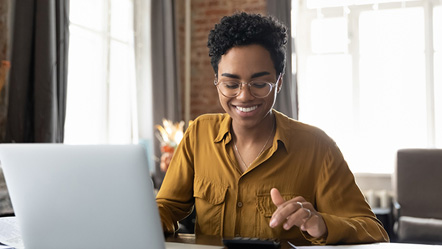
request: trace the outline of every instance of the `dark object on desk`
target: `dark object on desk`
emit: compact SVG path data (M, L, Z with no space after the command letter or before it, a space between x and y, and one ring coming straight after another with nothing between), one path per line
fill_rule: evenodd
M196 215L195 209L193 209L192 213L188 216L179 222L179 230L176 232L181 233L193 234L195 233L195 229Z
M397 162L395 174L395 181L396 201L395 205L396 227L398 242L424 243L427 244L442 244L442 199L440 195L440 190L442 187L441 175L442 177L442 149L403 149L398 151L397 156Z
M393 229L394 223L392 211L392 210L391 206L390 208L372 208L373 213L374 213L379 221L381 221L381 222L389 237L391 242L396 241L395 235Z
M223 242L225 246L229 249L276 249L280 248L280 242L273 240L265 240L257 238L252 238L234 237L236 238L228 239L223 239Z

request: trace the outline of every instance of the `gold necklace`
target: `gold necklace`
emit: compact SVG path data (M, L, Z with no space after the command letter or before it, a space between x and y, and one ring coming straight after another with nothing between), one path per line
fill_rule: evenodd
M234 147L236 151L237 152L240 159L245 167L248 168L262 153L267 145L269 141L271 136L272 136L275 126L275 122L274 120L272 127L272 129L268 137L266 142L262 148L261 150L253 161L247 166L247 165L243 159L237 147L235 139L233 142L234 142Z

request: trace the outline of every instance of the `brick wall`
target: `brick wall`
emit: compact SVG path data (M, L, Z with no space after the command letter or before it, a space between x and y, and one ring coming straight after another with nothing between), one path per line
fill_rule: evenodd
M215 26L223 16L232 14L239 11L244 11L252 13L259 13L263 15L267 13L267 0L191 0L191 97L190 118L193 119L202 114L206 113L223 112L223 110L220 106L216 89L213 84L214 76L214 72L210 64L210 59L208 55L207 40L209 31ZM175 0L175 9L177 28L177 43L179 66L179 73L181 81L182 97L183 104L181 106L182 117L184 117L184 103L185 99L184 92L185 73L184 75L185 61L184 53L185 43L185 1L181 0Z

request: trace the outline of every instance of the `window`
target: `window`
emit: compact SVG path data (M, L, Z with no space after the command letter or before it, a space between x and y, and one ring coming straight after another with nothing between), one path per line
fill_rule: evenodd
M76 144L125 143L138 142L137 127L135 77L133 15L133 0L76 0L70 2L70 39L66 121L65 128L65 143Z
M442 68L442 29L436 27L442 22L442 7L440 1L423 0L419 1L386 1L372 0L356 1L342 0L324 1L318 0L294 1L293 6L297 5L297 15L293 15L296 28L296 39L298 63L299 113L299 120L317 126L325 131L337 142L350 166L354 172L381 173L392 173L394 169L396 153L399 148L442 147L442 131L435 127L442 127L442 72L434 68Z

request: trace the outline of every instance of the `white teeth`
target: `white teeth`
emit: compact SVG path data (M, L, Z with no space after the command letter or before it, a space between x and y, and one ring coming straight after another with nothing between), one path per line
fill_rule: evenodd
M237 106L236 108L240 111L243 112L250 112L256 109L257 107L258 106L246 107L247 108Z

